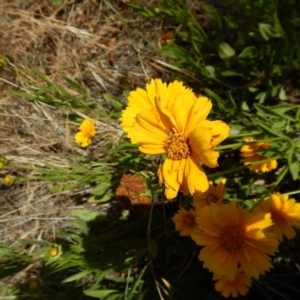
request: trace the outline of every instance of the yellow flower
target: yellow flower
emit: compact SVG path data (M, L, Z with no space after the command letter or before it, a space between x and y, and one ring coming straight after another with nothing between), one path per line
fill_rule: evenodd
M182 208L173 216L172 220L175 224L175 227L181 236L190 236L192 231L197 227L196 217L196 213L193 209L188 211L183 208Z
M270 148L270 144L268 143L258 143L254 144L251 144L242 146L241 151L241 156L244 157L243 161L245 165L251 164L251 163L260 161L268 159L269 157L255 153L255 151L261 150L265 150ZM271 160L271 161L253 165L249 165L248 168L253 171L257 172L261 171L262 172L268 172L276 168L277 168L277 161L275 160ZM256 140L251 137L249 137L244 140L247 142L255 142Z
M160 80L150 82L151 87L156 82L156 89L151 89L147 90L149 99L154 99L153 109L148 105L146 109L139 108L136 115L131 118L131 123L124 126L124 119L127 115L126 110L123 112L122 125L125 131L129 131L128 135L133 143L138 143L140 152L151 155L167 153L167 158L158 171L158 175L161 182L164 183L166 188L165 193L167 199L172 199L176 197L180 188L185 195L193 195L197 192L202 193L208 189L208 180L201 166L200 162L212 168L217 167L217 159L220 153L212 149L225 139L229 134L230 129L228 125L221 121L209 121L205 119L211 110L212 104L208 98L201 96L197 97L191 90L187 89L180 83L176 81L168 85L162 84ZM135 99L138 103L139 98Z
M271 213L271 217L273 224L272 226L268 228L268 232L274 232L278 240L282 241L284 236L288 239L295 237L296 233L293 227L300 229L300 203L295 202L295 199L291 199L286 195L282 195L278 192L276 193L272 193L270 197L262 202L256 207L254 211L261 212L266 212Z
M193 204L197 211L199 209L206 205L210 205L211 203L215 203L219 205L222 205L222 201L224 197L225 191L225 184L227 179L223 177L215 187L213 184L214 183L210 181L208 190L204 193L200 195L196 194L193 198Z
M14 179L14 177L10 175L6 175L4 178L4 183L7 185L11 185L13 183Z
M92 137L94 137L96 133L95 124L94 126L94 121L87 119L85 119L81 124L79 128L80 131L79 132L75 134L75 139L76 143L81 143L82 148L83 147L86 147L91 144L92 140Z
M121 124L125 133L127 133L129 138L131 138L132 143L137 143L131 136L130 132L134 130L137 114L142 111L147 111L152 114L156 119L160 120L160 116L156 108L155 99L158 95L165 99L171 99L175 97L178 91L184 92L191 90L185 87L184 87L182 82L175 81L167 86L167 84L163 83L161 79L152 79L149 84L146 84L146 90L138 88L134 91L130 91L128 98L128 103L126 109L122 111L122 117L120 118Z
M250 279L246 277L246 275L242 272L241 268L239 268L235 277L233 281L230 281L225 279L221 276L214 274L213 280L218 280L215 284L215 290L216 290L222 293L223 297L227 298L231 295L232 297L237 298L239 294L243 296L247 294L249 291L249 287L251 287L252 283Z
M217 275L222 276L227 280L232 281L235 279L239 265L248 278L254 277L258 279L259 275L263 274L271 268L270 258L267 254L273 255L277 251L278 242L273 233L266 233L262 230L272 225L271 214L257 213L252 215L245 209L233 202L230 203L219 206L213 203L209 206L205 206L197 212L197 217L198 229L192 232L191 237L198 245L205 246L200 252L199 259L204 262L204 266Z

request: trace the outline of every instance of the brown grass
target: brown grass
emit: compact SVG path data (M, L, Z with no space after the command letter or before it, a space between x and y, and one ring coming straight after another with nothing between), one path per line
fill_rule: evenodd
M142 17L125 6L122 1L61 1L60 5L55 6L53 1L32 1L9 0L0 2L0 57L5 58L6 64L0 71L0 155L5 155L10 162L10 166L0 172L1 181L7 173L19 178L35 175L35 168L40 167L47 163L67 167L75 155L96 158L103 155L104 143L97 139L88 150L82 149L74 143L73 137L79 124L68 121L68 114L73 110L63 111L44 104L10 96L7 90L26 92L38 80L28 73L28 61L51 80L56 82L72 93L62 78L63 75L77 82L92 96L103 104L102 94L106 92L122 98L122 92L143 85L152 77L161 76L163 60L159 55L161 28L161 24ZM35 181L7 186L1 183L0 212L0 242L13 244L17 239L54 239L56 230L65 226L67 220L71 219L70 210L75 208L92 207L102 209L99 205L92 205L86 202L91 188L87 186L66 193L53 193L49 190L54 184ZM100 120L97 124L97 131L109 139L115 139L115 144L122 133L117 121ZM87 112L76 112L83 117L88 116ZM144 2L150 5L149 1L141 0L140 4ZM126 19L125 23L119 19Z

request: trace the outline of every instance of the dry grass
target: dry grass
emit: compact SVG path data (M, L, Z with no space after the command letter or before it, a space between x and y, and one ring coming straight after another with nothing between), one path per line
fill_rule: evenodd
M87 150L80 149L72 140L78 125L68 121L67 115L70 111L60 111L44 104L30 102L25 99L10 96L6 91L12 89L23 92L28 90L33 82L37 80L24 71L28 68L28 62L35 66L50 79L70 90L62 79L63 75L79 83L92 96L101 103L103 100L101 95L105 92L121 97L123 91L132 89L139 85L143 85L152 77L161 76L161 70L156 60L164 61L159 56L161 24L153 22L138 15L124 5L122 1L61 1L60 5L55 6L53 1L0 1L0 55L6 59L6 66L0 70L0 155L5 155L13 166L0 172L1 179L9 173L17 177L28 177L34 174L34 168L41 166L46 162L59 166L67 166L75 155L98 158L105 146L99 139ZM89 186L67 193L51 193L50 188L54 185L41 182L28 182L10 186L0 185L1 193L0 242L12 244L16 239L52 239L57 229L65 226L65 221L71 218L69 209L92 206L85 201L90 190ZM117 140L121 133L118 123L113 121L97 122L97 130L107 138ZM29 168L22 170L17 165L25 166ZM95 205L94 209L101 209L99 205ZM147 0L138 3L144 2L151 5ZM119 21L125 19L126 23Z

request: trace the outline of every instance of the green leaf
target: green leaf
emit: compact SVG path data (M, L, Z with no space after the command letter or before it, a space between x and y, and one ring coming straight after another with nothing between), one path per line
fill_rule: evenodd
M279 95L280 96L278 96L280 100L286 100L287 98L286 93L283 86L280 88Z
M242 59L250 59L258 56L259 55L259 51L258 50L255 46L251 46L244 48L242 52L240 53L238 57Z
M221 59L225 60L229 59L234 56L235 56L235 50L228 44L224 42L219 45L219 55Z
M111 183L105 182L101 182L92 192L92 194L96 196L100 196L104 194L111 186Z
M69 165L75 172L80 173L86 173L90 171L90 170L80 165L74 163L70 163Z
M293 180L297 180L299 177L299 161L296 161L292 162L289 166L289 167Z
M88 202L95 203L101 203L106 202L112 199L113 195L111 194L104 194L106 195L96 196L96 195L89 198Z
M281 134L276 131L272 130L270 125L265 124L257 120L255 120L255 123L259 126L260 126L262 130L268 133L269 133L274 136L281 136L279 135Z
M124 107L125 109L125 105L117 98L110 95L106 93L101 95L103 96L103 98L112 106L118 111L121 111Z
M269 118L268 117L274 116L280 119L284 118L284 119L292 121L294 121L294 119L289 116L286 115L282 113L279 112L282 110L278 109L276 110L275 108L273 111L273 107L268 107L258 104L254 104L254 106L256 109L259 116L265 117Z
M84 293L85 295L96 298L102 298L107 296L113 293L118 292L118 290L85 290Z
M85 221L91 221L95 219L100 216L98 212L87 210L81 209L79 210L71 210L71 214Z
M89 274L92 273L92 270L85 270L83 271L78 273L69 277L68 277L61 281L63 283L71 282L73 281L77 281L83 278Z
M263 23L259 23L259 30L262 36L265 40L269 40L272 37L282 37L282 35L276 28L269 24Z
M229 71L224 71L220 73L223 77L236 76L243 77L244 75L240 73L233 71L227 70Z

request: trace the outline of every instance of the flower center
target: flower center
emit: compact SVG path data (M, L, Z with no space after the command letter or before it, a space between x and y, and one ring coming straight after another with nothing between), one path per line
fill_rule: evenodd
M168 137L165 142L165 146L164 147L168 154L168 158L172 159L173 160L177 160L186 159L190 155L190 151L188 143L188 138L186 138L183 134L179 133L175 133L171 130Z
M205 200L206 204L206 205L210 205L212 203L217 203L218 201L217 197L215 197L217 196L213 194L209 194L206 198Z
M221 234L221 245L228 251L233 253L238 251L242 249L245 245L245 233L244 229L238 226L230 225L223 228Z
M185 226L189 228L194 226L195 224L195 218L191 215L187 215L183 218L182 222L183 222Z
M286 221L284 213L280 210L279 211L275 211L271 212L271 219L274 224L286 224Z

